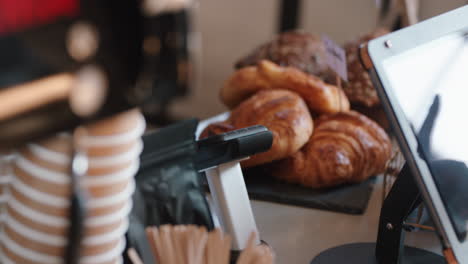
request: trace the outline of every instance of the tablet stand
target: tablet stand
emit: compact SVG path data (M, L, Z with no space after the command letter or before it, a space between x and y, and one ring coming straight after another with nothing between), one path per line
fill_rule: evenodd
M446 263L443 257L428 251L411 247L404 246L404 234L405 221L408 216L421 202L420 193L409 168L406 164L399 175L385 201L381 210L378 232L377 243L357 243L344 245L326 250L313 259L311 264L338 264L342 263L353 264L425 264L429 263L433 264Z

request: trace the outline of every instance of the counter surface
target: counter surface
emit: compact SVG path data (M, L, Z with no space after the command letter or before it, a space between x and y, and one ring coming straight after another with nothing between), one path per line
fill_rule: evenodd
M373 192L366 211L363 215L351 215L320 210L285 205L260 201L252 201L252 206L261 238L273 247L277 255L277 264L307 264L316 256L326 249L344 244L359 242L376 242L377 232L381 204L382 190L382 177L379 177ZM432 251L441 254L441 245L437 237L433 232L423 231L407 233L405 243L408 245Z

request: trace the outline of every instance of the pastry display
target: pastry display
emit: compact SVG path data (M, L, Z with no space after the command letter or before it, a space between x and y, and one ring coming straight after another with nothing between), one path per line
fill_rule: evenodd
M307 144L301 150L290 157L270 165L271 174L275 177L291 183L298 183L305 186L316 188L329 187L347 183L355 183L363 181L369 177L384 172L386 166L392 155L392 147L390 139L381 127L365 116L354 111L350 111L327 115L323 115L315 121L314 133Z
M231 108L235 107L250 96L261 90L278 89L285 89L293 91L299 94L307 104L312 113L317 114L332 113L349 110L350 106L349 102L342 89L324 82L319 78L304 72L294 67L286 67L280 66L270 61L262 60L256 65L242 68L233 73L221 89L220 96L223 103Z
M326 49L324 44L319 35L296 31L281 33L273 40L258 47L251 53L238 61L235 65L236 68L240 68L244 67L257 65L262 60L269 60L281 66L289 66L294 67L304 72L318 77L329 83L334 83L335 78L335 74L330 70L326 61Z
M211 124L201 133L201 138L221 133L254 125L263 125L269 129L273 134L273 144L269 151L255 155L246 160L242 161L241 165L245 168L267 163L273 161L283 159L297 152L309 139L313 130L313 122L311 116L303 99L297 94L293 92L285 90L262 90L243 102L231 112L229 119L224 122Z
M380 28L372 32L361 37L357 40L346 43L344 47L346 52L348 77L348 82L344 84L344 90L350 102L353 109L365 114L377 122L385 128L388 128L388 123L386 119L385 114L381 108L378 96L369 75L361 64L358 52L360 45L390 32L386 29Z
M387 128L385 115L381 108L378 96L369 75L361 65L358 55L359 45L389 32L384 29L379 29L345 45L349 83L344 83L344 88L333 85L338 76L330 71L326 61L326 52L324 42L316 35L298 32L289 32L281 34L274 40L259 47L246 57L236 63L236 70L225 82L220 91L221 101L232 110L229 120L209 125L202 133L203 137L222 133L245 127L259 124L268 127L273 133L273 147L267 152L258 154L241 163L243 168L261 165L263 171L283 181L313 188L326 188L348 183L357 183L384 172L392 155L392 144L386 132L378 123ZM312 134L312 120L310 116L314 117L314 130Z

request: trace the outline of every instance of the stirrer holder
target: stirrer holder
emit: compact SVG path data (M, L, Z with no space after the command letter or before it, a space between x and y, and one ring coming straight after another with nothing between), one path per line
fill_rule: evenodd
M213 199L214 208L216 213L219 218L221 227L224 231L232 236L232 249L237 250L241 250L245 248L249 237L252 232L258 233L239 161L248 157L254 154L268 150L271 146L272 142L272 133L262 126L253 126L246 128L237 130L198 141L198 150L196 163L198 171L206 171L209 188ZM257 240L257 245L261 242Z

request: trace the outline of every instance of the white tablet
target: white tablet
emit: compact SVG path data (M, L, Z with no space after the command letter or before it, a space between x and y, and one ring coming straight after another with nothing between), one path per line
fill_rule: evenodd
M445 248L451 248L459 263L468 263L468 244L467 235L468 213L468 6L463 7L368 42L367 49L362 49L364 64L368 67L385 110L408 163L415 177Z

